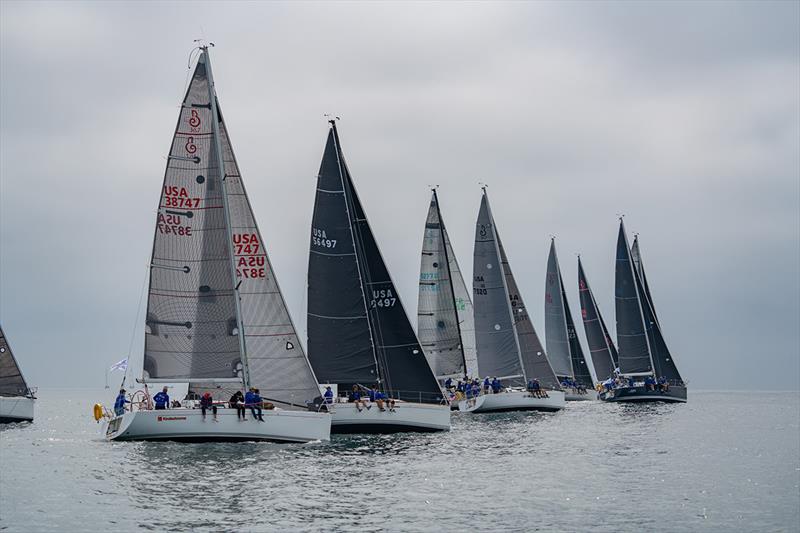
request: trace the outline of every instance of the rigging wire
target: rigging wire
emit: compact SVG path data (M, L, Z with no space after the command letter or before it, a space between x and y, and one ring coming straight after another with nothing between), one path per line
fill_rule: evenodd
M150 265L147 266L139 293L139 301L137 306L137 310L133 327L127 355L128 364L125 373L123 377L122 386L124 386L129 372L132 368L130 361L131 354L138 327L144 293L146 284L149 277Z

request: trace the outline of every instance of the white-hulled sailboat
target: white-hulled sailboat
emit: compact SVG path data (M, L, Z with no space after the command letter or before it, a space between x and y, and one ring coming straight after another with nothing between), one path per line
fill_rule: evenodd
M545 287L545 332L547 355L553 369L560 382L568 401L596 400L597 396L589 367L583 353L570 310L564 287L555 246L555 239L552 237L548 260Z
M646 281L637 238L633 247L629 246L623 222L621 218L616 253L615 290L618 355L621 383L609 390L604 390L600 395L601 400L615 402L687 402L687 389L663 337Z
M500 393L484 394L459 402L459 410L473 413L499 411L528 410L557 411L564 408L565 396L552 369L531 321L513 275L492 215L487 193L484 187L477 223L474 253L473 282L474 311L478 368L480 375L498 378L505 386ZM540 394L527 391L528 380L537 379L545 393Z
M336 123L332 119L318 177L310 243L308 282L308 343L310 360L316 374L324 386L330 385L345 394L354 389L366 397L368 389L395 401L395 408L381 407L370 401L367 408L339 396L329 406L333 413L332 431L336 433L384 433L402 431L437 431L450 429L450 408L432 371L406 313L373 234L342 153Z
M446 385L448 380L456 380L467 377L478 378L472 301L456 258L440 210L437 191L434 187L426 220L421 257L418 308L418 336L431 367L440 383ZM452 397L451 408L457 409L457 397Z
M3 330L0 325L0 423L27 422L32 422L34 418L35 391L28 386L23 376Z
M281 442L304 442L329 439L331 415L311 409L306 405L319 396L316 380L301 346L273 272L242 181L216 95L207 46L201 47L194 73L184 99L169 154L158 210L151 263L142 376L144 391L135 395L143 400L132 405L134 409L109 420L106 437L115 440L167 440L198 441L265 440ZM216 417L186 406L153 411L148 384L188 383L189 399L210 391L216 403L243 388L257 387L276 408L263 410L263 422L250 415L249 409L245 420L238 418L236 409L224 405Z

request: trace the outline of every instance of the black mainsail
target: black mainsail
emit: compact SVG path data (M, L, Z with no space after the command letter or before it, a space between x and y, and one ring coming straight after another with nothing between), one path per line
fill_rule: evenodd
M0 396L30 396L31 392L23 376L6 337L0 325Z
M308 344L311 363L321 383L338 383L340 390L356 384L380 388L394 398L425 403L438 403L442 401L442 393L409 320L383 259L368 222L343 156L335 121L330 121L331 125L318 176L310 245L308 281Z
M170 150L159 203L151 263L147 310L143 378L151 382L189 382L189 392L199 394L206 390L225 394L244 385L262 388L262 393L271 400L287 404L302 405L320 395L317 384L288 313L252 211L219 107L207 48L203 46L184 99Z
M652 375L654 370L650 342L651 335L645 319L638 278L631 256L623 221L620 219L616 256L615 279L615 300L619 366L621 374L634 376L639 375Z
M471 301L451 246L439 205L437 192L434 187L426 220L421 257L418 308L418 337L436 377L440 380L464 376L478 371L474 356L474 327Z
M601 315L586 277L579 256L578 261L578 281L582 318L592 361L597 379L601 381L613 376L618 364L618 358L616 349Z

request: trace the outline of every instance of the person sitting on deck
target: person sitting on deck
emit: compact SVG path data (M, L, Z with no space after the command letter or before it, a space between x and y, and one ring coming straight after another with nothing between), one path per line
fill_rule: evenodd
M363 406L370 410L371 406L366 404L366 402L362 398L362 394L358 386L354 384L352 387L349 397L349 402L354 403L358 411L360 412L363 410Z
M655 389L655 384L656 382L653 376L647 376L644 381L645 387L647 391L654 391Z
M549 398L549 396L545 390L541 388L540 384L537 378L533 378L533 382L532 384L535 396L539 398Z
M534 379L532 378L528 380L526 388L530 394L531 392L531 396L538 397L538 391L535 389L534 384Z
M132 403L125 396L126 391L123 387L119 392L119 394L115 401L114 407L114 411L117 416L122 416L125 412L125 403Z
M323 396L324 398L324 403L327 404L333 404L334 402L334 395L331 387L327 386Z
M453 388L453 382L452 378L448 377L445 381L444 385L446 390L448 390L448 391Z
M246 420L246 409L244 405L245 400L242 392L237 390L232 396L229 401L229 407L237 409L237 419Z
M205 420L207 410L210 409L212 410L213 416L214 421L217 421L217 405L214 404L212 396L209 392L205 392L203 396L201 397L200 402L203 420Z
M628 387L635 387L635 380L633 377L629 377L627 380Z
M168 387L164 386L162 391L158 393L152 398L155 403L155 410L164 410L168 408L170 402L168 394Z
M472 387L472 389L473 397L477 397L480 396L481 390L481 388L478 380L477 379L473 382Z
M488 394L491 388L491 381L489 377L488 376L484 378L483 385L483 390L485 394Z
M658 380L658 384L660 392L667 392L669 389L669 385L667 380L665 376L661 376Z
M251 413L255 420L258 420L264 422L262 410L262 405L263 401L255 388L252 386L245 396L245 406L250 407Z
M459 380L456 388L457 392L461 392L461 393L465 392L465 388L464 383L460 378Z
M492 393L496 394L500 392L502 388L501 382L495 377L494 377L491 383Z

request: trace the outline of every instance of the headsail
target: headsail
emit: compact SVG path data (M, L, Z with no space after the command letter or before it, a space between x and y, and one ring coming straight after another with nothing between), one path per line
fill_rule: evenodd
M449 377L463 377L467 370L455 295L450 267L456 258L450 259L445 239L444 223L441 218L436 190L434 188L426 221L421 258L418 309L418 336L432 369L439 380L443 380Z
M586 277L579 256L578 261L578 282L582 317L593 366L598 380L604 380L613 376L614 370L618 365L617 352L603 320Z
M555 248L554 239L551 239L551 245L548 258L545 288L545 333L547 353L551 364L557 376L562 377L573 377L572 360L570 354L570 344L567 329L565 302L562 298L563 290L559 266Z
M358 197L340 147L336 124L332 121L318 179L310 245L308 313L308 339L310 360L319 379L346 387L357 383L381 388L396 398L437 404L442 398L441 390L426 359L383 260Z
M558 389L560 385L543 346L536 332L513 274L500 237L496 232L502 265L505 276L508 293L508 299L514 319L516 332L520 347L523 365L527 378L537 378L542 386Z
M630 250L624 228L624 223L621 219L617 243L615 277L615 301L620 373L628 375L641 375L654 373L648 332L644 318L642 303L639 296L638 278L630 254Z
M562 290L561 297L564 303L567 335L569 340L570 352L574 380L580 384L585 388L591 388L594 383L589 365L590 363L584 355L580 342L568 302L564 287L563 279L559 279ZM561 278L560 270L559 277Z
M13 354L10 345L0 325L0 396L26 396L30 394L29 389Z
M218 379L223 381L242 377L245 363L240 342L227 222L224 206L224 191L218 158L219 150L212 125L212 105L207 53L203 51L200 55L183 102L170 150L158 208L150 272L144 355L144 378L180 381Z
M495 376L501 378L510 385L521 385L525 383L526 377L522 362L521 349L513 317L499 246L499 240L489 204L487 192L484 190L477 220L474 252L473 283L476 341L478 360L478 371L481 376Z
M654 317L657 323L658 320L653 303L653 301L645 273L638 240L638 234L634 236L634 241L631 247L631 257L636 271L642 284L644 293L650 306Z
M474 313L470 290L467 286L453 250L447 229L442 227L445 243L445 247L450 267L450 273L455 300L455 305L460 327L462 347L466 364L466 375L471 376L478 376L478 369L475 339Z

